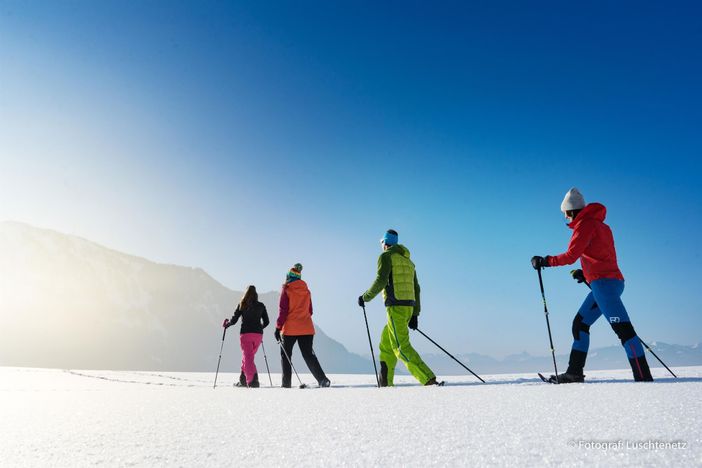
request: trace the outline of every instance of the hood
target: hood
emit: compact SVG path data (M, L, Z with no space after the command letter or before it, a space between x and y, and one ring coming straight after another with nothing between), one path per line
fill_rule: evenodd
M410 252L405 246L400 244L396 244L389 248L388 252L392 253L396 253L401 255L409 259L410 257Z
M297 279L292 280L284 284L285 287L291 289L306 289L307 287L306 283L301 279L297 278Z
M606 207L599 203L590 203L578 214L575 220L567 225L572 229L576 227L582 220L590 218L600 222L604 222L606 215Z

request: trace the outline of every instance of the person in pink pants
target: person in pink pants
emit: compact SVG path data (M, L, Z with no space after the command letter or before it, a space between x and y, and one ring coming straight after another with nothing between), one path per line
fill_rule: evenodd
M254 359L256 353L262 342L263 330L269 323L269 318L264 304L258 301L258 297L255 286L251 285L247 289L238 305L232 318L227 323L225 320L225 329L233 325L241 318L242 320L240 332L240 344L242 352L242 360L241 373L238 381L234 386L243 387L251 387L255 388L260 386L256 367Z
M258 333L242 333L240 336L240 344L242 352L242 363L241 368L246 380L247 386L252 387L258 387L259 385L256 365L255 364L255 355L261 344L263 335Z

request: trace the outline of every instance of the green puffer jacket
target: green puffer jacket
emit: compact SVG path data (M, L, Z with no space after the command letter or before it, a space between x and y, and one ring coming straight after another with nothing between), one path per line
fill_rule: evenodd
M398 244L391 247L382 253L378 260L377 277L371 286L363 295L364 302L369 302L382 290L386 306L414 306L414 315L419 315L421 309L420 304L420 289L415 270L415 266L410 259L410 251L402 245Z

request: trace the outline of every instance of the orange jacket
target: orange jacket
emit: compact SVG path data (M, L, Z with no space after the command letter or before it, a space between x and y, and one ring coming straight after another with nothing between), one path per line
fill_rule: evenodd
M299 279L286 284L282 288L279 306L279 315L277 321L277 328L282 330L283 335L293 336L308 335L313 335L315 331L311 316L313 312L310 292L307 285L303 280Z

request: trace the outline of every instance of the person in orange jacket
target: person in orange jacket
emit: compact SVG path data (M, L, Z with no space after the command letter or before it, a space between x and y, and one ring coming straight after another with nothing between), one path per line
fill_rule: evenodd
M302 264L296 263L289 271L286 276L286 281L282 288L279 305L279 314L276 325L275 338L282 346L281 352L282 378L282 387L291 388L291 367L288 357L292 360L292 353L294 345L297 341L304 360L320 387L329 387L330 383L321 366L313 349L313 340L315 331L312 319L313 310L310 291L307 285L301 278Z

